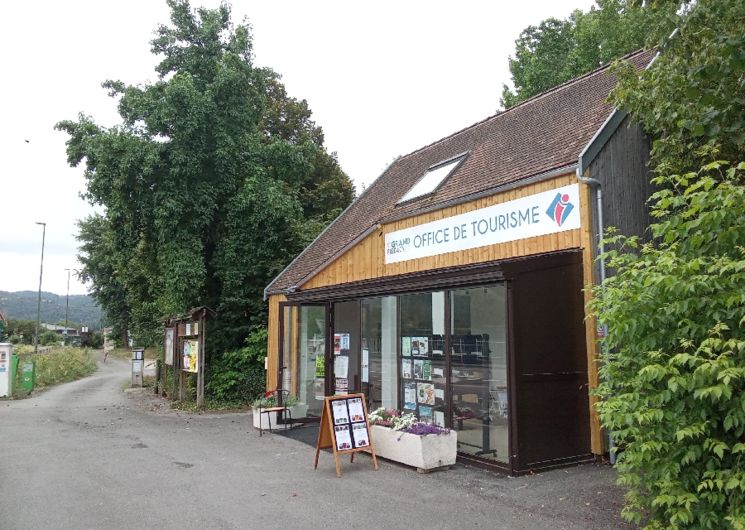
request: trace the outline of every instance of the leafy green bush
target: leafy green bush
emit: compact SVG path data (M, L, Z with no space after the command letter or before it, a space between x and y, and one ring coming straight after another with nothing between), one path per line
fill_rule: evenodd
M745 529L745 162L734 168L724 163L712 163L699 172L654 179L661 190L651 198L654 242L640 246L638 240L617 235L607 241L617 249L605 253L610 266L618 271L595 294L594 308L601 322L609 325L603 354L600 418L621 450L618 461L619 482L629 488L624 518L645 524L647 529Z
M62 341L61 337L52 331L46 331L41 333L39 337L39 344L40 344L45 346L55 344Z
M265 387L264 357L266 356L267 331L264 327L254 329L249 335L246 346L238 350L226 352L213 362L210 368L205 389L206 395L220 401L231 402L250 403L263 394Z
M22 361L33 357L36 364L36 384L43 387L76 380L94 373L96 369L96 363L88 350L70 347L66 347L43 354L33 355L22 358Z

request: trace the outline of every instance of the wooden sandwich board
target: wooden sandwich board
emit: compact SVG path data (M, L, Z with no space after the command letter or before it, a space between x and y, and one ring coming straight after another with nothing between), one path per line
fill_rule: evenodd
M323 406L316 451L314 468L317 469L321 449L331 448L334 456L337 477L341 477L341 467L338 455L351 454L350 462L354 462L354 453L363 451L371 454L374 469L378 469L376 454L371 436L365 399L365 395L360 393L325 397Z

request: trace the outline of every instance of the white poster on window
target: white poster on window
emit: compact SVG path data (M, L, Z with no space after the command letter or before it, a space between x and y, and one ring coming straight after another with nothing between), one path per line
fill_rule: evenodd
M362 356L361 365L362 371L361 378L362 382L366 383L369 382L369 350L365 349L361 349Z
M580 228L580 205L579 184L574 184L562 187L424 224L385 234L385 263L389 264L447 253L571 230Z
M340 378L347 378L348 376L349 357L344 355L340 355L334 358L334 371L335 377Z

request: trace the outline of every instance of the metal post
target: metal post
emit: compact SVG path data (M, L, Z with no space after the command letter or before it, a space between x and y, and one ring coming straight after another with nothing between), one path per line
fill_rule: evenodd
M43 225L43 233L41 253L40 273L38 294L37 307L37 316L35 332L34 349L34 353L38 354L39 333L40 317L40 310L41 292L43 269L43 263L46 222L36 222L37 225Z
M70 269L68 268L64 270L68 271L67 272L67 284L66 307L65 325L64 336L64 344L67 345L68 341L68 325L69 303L69 291L70 273Z

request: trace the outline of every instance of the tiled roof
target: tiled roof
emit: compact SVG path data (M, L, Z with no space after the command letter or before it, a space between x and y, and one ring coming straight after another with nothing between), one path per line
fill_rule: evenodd
M606 100L617 79L606 66L534 97L518 105L399 158L267 287L267 294L282 292L297 285L366 231L387 219L407 217L486 190L509 184L576 163L581 152L614 109ZM396 202L417 182L431 166L465 152L470 153L466 159L433 194L400 205ZM625 58L640 69L647 66L656 52L652 50L636 52Z

